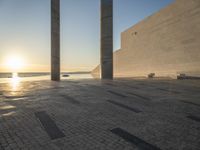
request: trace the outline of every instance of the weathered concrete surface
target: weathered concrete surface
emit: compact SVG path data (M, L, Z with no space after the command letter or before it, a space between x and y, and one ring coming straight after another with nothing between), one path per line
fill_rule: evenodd
M114 57L114 76L130 77L131 76L146 76L150 73L154 73L158 76L171 76L173 77L180 73L184 73L195 76L200 75L200 25L200 0L176 0L175 2L151 16L148 17L142 21L125 31L121 35L121 50L115 52ZM98 68L92 72L94 74L98 74Z
M60 0L51 0L51 79L55 81L59 81L60 79Z
M113 0L101 0L101 78L104 79L112 79L113 77Z
M187 116L193 116L200 117L200 81L155 80L121 80L102 81L100 80L73 80L58 82L45 81L29 82L15 82L8 84L0 84L0 149L3 150L139 150L138 146L130 143L117 136L109 131L115 128L121 128L127 131L133 135L163 150L200 150L200 145L199 141L200 137L200 122ZM50 138L35 115L35 112L45 111L51 118L65 135L65 137L60 139L52 140ZM133 111L140 110L141 112Z

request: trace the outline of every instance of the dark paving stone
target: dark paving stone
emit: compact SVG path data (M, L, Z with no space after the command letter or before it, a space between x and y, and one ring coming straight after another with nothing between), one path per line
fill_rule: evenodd
M200 122L200 117L195 116L191 115L186 117L195 121Z
M113 86L117 86L111 83L106 83L106 85Z
M10 99L25 98L28 96L6 96L4 95L5 98Z
M145 97L135 93L128 92L126 93L137 97L145 100L151 101L151 99L147 97Z
M146 83L138 83L138 85L144 86L148 86L147 85Z
M192 103L194 102L184 101L182 100L181 102L188 104L189 104L200 107L200 104Z
M40 111L42 112L36 112L35 115L40 121L45 130L52 140L65 137L64 133L62 133L62 132L57 126L55 123L45 111Z
M127 96L123 94L119 93L109 90L108 92L114 95L124 98L128 97Z
M59 95L69 101L71 103L77 105L81 104L81 103L72 97L67 95Z
M137 89L137 90L141 88L133 86L125 85L126 86L130 88Z
M172 93L176 94L180 94L180 92L167 89L160 88L156 88L159 90Z
M121 82L117 81L118 85L122 85L126 87L136 89L140 89L140 88L130 84L130 85L124 82Z
M161 149L155 146L150 144L139 138L135 136L120 128L114 128L116 129L112 129L111 132L119 136L128 142L129 142L137 146L139 150L161 150Z
M196 94L200 93L200 89L198 88L190 88L192 87L185 89L185 91L188 91L192 93Z
M54 87L50 88L47 90L51 89L49 90L57 90L64 89L64 87Z
M123 108L134 112L137 113L143 112L135 108L133 108L123 104L110 100L108 100L108 102Z

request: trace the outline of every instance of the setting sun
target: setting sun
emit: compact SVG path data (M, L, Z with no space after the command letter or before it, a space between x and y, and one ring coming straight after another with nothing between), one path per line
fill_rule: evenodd
M24 63L23 59L19 56L16 55L14 56L15 55L8 57L6 61L6 66L12 71L18 71L24 67Z

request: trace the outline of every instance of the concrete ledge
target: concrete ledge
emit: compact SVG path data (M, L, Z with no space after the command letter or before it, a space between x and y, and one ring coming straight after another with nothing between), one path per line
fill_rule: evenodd
M193 80L200 80L200 77L190 76L180 76L182 75L176 77L178 78L176 79L180 80L184 80L188 79Z

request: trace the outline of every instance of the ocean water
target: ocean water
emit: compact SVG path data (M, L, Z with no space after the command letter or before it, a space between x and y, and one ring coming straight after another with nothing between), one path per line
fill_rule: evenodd
M50 80L50 73L43 73L35 72L33 73L0 73L0 83L5 83L13 81L13 79L17 79L21 81L33 81L46 80ZM61 80L74 79L89 79L93 78L91 74L89 73L61 73ZM63 77L63 75L67 75L66 74L70 76L66 77Z

